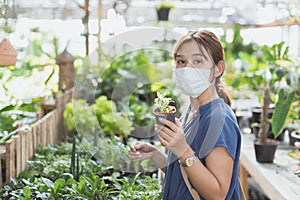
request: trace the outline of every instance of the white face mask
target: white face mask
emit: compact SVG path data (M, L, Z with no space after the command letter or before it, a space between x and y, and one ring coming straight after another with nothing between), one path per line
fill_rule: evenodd
M211 69L207 69L193 68L185 67L183 68L175 68L174 72L173 73L173 79L178 88L186 95L192 97L192 98L196 98L202 94L211 84L209 80L210 73Z

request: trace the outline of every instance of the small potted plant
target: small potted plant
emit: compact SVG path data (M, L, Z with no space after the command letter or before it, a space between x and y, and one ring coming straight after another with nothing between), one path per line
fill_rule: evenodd
M174 8L175 7L172 3L165 1L163 1L163 2L155 6L157 12L158 20L161 21L168 21L169 17L169 14L170 10Z
M176 107L171 105L170 106L170 102L175 102L171 99L173 98L166 97L166 93L160 93L158 90L157 93L157 98L154 99L155 107L153 112L156 118L156 123L160 125L164 125L160 122L159 118L164 118L175 123Z
M275 140L279 135L284 127L289 111L295 95L295 91L290 92L285 98L285 93L283 89L280 89L278 95L278 99L275 105L274 111L271 119L268 118L269 109L270 101L270 89L268 83L264 90L263 97L263 105L261 117L261 127L260 127L257 140L256 139L254 143L256 158L257 161L263 163L273 163L273 161L276 149L277 149L278 141ZM270 124L272 128L271 134L272 133L275 139L268 138Z

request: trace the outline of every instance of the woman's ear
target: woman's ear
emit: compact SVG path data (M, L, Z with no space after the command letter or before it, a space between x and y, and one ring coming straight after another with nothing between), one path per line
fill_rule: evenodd
M215 77L218 77L222 75L224 71L225 67L225 64L223 60L222 60L220 61L219 61L215 68L215 75L214 73Z

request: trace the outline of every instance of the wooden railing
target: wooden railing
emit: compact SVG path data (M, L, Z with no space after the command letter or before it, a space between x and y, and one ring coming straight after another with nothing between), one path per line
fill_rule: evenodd
M49 144L57 144L65 140L67 133L67 129L64 123L63 113L65 109L65 105L72 99L73 89L67 91L62 95L56 97L55 102L55 109L49 112L44 116L33 124L25 128L23 127L17 130L15 135L5 143L5 145L0 146L0 187L2 187L4 182L10 182L11 177L17 177L22 171L26 169L27 165L27 161L31 159L36 149L40 145L45 146Z

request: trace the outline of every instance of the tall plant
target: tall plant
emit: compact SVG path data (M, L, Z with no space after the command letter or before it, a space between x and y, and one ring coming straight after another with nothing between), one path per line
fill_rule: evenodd
M295 91L292 91L287 94L285 94L284 90L282 89L279 90L277 103L276 101L275 106L274 112L271 119L268 119L269 108L270 106L270 91L269 84L268 82L264 89L263 98L263 104L261 118L261 127L259 131L259 141L263 143L266 143L268 138L270 122L271 122L272 129L272 133L274 136L274 138L277 138L282 131L284 127L287 117L295 96Z

